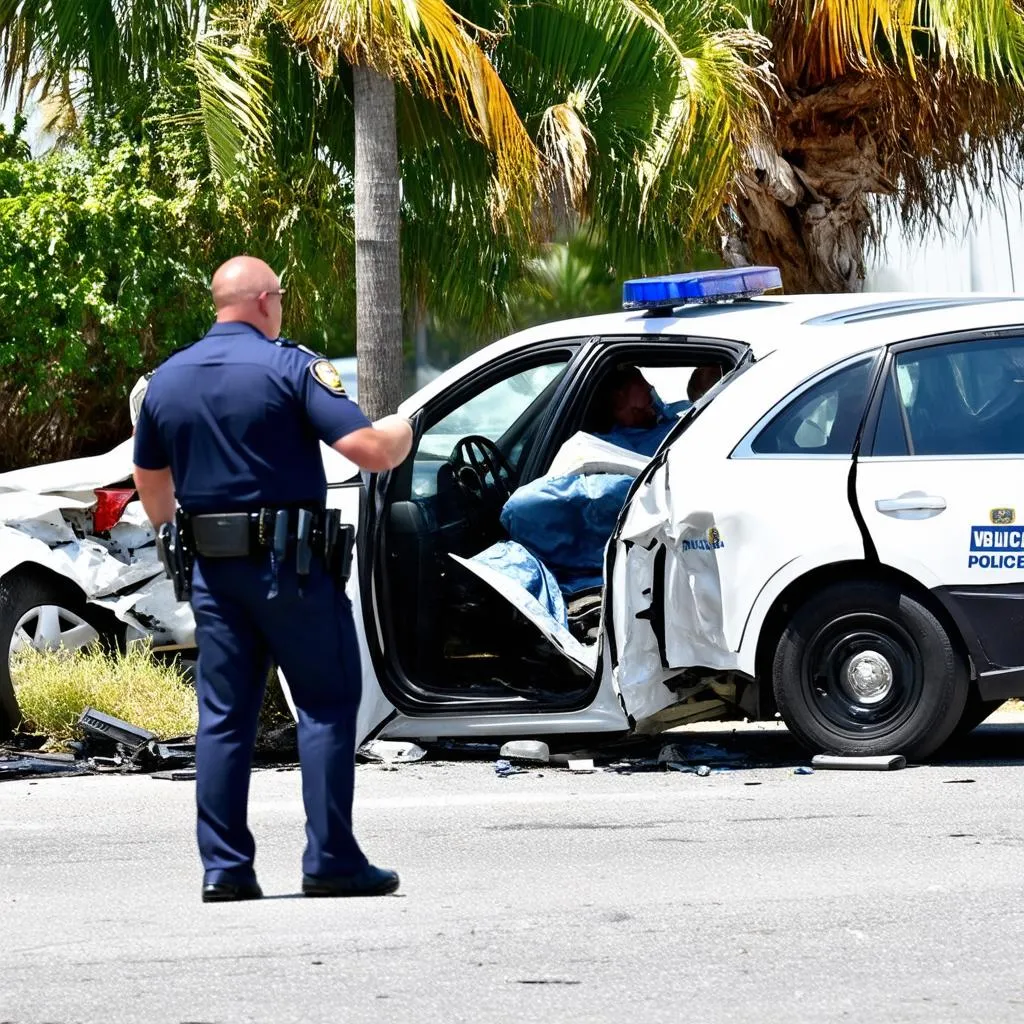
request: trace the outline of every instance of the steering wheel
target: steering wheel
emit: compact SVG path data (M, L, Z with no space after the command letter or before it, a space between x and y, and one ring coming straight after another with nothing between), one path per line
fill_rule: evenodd
M516 480L516 471L493 441L481 435L470 435L458 440L448 461L452 467L456 481L460 489L474 500L487 506L494 504L496 510L505 504L515 486Z

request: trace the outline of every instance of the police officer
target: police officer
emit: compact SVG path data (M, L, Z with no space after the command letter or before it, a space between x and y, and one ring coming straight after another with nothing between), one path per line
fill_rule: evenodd
M135 437L135 482L145 511L155 527L179 519L195 550L191 597L199 654L197 674L199 713L196 760L199 849L204 869L203 902L255 899L262 895L254 869L255 844L247 825L247 797L257 722L271 659L286 673L296 709L308 841L303 860L303 892L309 896L371 896L396 891L398 874L370 865L352 832L355 725L361 690L359 657L351 607L329 556L330 513L325 512L326 482L319 446L321 440L365 470L383 471L401 464L411 448L412 430L406 419L391 415L371 424L347 395L332 363L280 337L282 287L264 262L243 255L218 268L211 283L217 321L203 339L171 356L153 375L139 411Z

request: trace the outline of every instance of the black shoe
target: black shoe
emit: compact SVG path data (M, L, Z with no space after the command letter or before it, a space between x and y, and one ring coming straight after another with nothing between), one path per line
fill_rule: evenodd
M397 872L368 865L355 875L345 876L319 877L304 875L302 885L304 895L314 897L363 897L388 895L396 891L400 883Z
M203 884L202 893L202 899L203 903L218 902L228 902L246 900L252 900L262 898L263 894L259 884L255 882L240 884L225 882Z

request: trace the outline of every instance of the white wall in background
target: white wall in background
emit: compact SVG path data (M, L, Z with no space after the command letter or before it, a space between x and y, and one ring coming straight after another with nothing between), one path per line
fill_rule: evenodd
M1020 190L1014 183L1003 179L993 202L977 203L973 219L969 217L963 204L951 211L947 219L948 230L942 233L933 232L923 239L908 239L902 236L897 220L891 221L883 246L869 257L865 291L984 292L1024 291L1024 214Z

